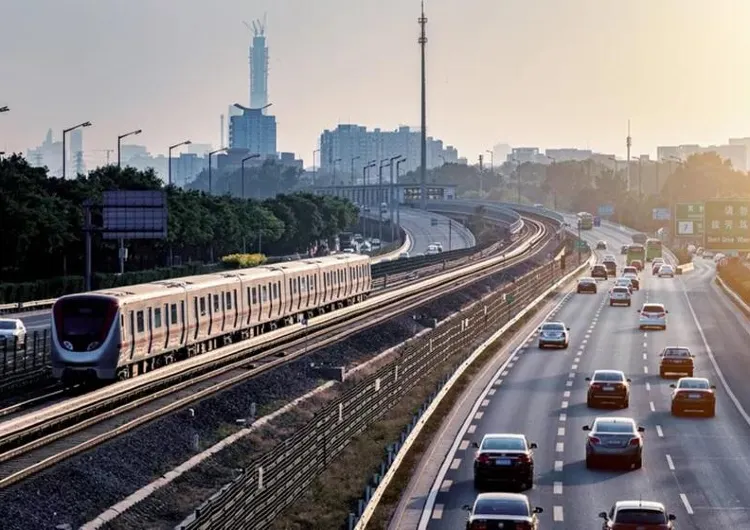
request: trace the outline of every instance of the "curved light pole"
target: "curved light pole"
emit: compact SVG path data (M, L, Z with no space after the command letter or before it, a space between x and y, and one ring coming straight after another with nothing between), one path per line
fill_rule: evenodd
M209 195L212 195L212 159L213 155L227 151L229 149L226 147L222 147L222 148L212 151L208 153L208 165Z
M11 111L9 110L11 109L7 106L2 106L4 107L0 107L0 113L7 112Z
M393 206L394 200L394 162L395 162L403 158L402 155L396 155L398 156L391 157L389 163L390 180L389 191L389 219L391 230L391 243L395 239L394 224Z
M246 199L245 188L245 162L249 160L259 158L261 154L253 154L242 159L241 164L241 193L242 199Z
M63 130L62 144L63 156L62 174L62 178L65 179L66 175L66 134L76 129L90 127L92 124L88 121L82 123L72 127Z
M135 135L138 135L142 133L142 129L138 129L118 136L117 141L117 168L121 167L121 142L124 138Z
M398 184L400 177L400 168L401 164L406 162L409 160L405 157L403 157L396 162L396 184ZM396 225L400 228L400 198L396 202L397 211L396 212Z
M390 165L390 158L381 160L379 165L378 180L378 195L377 206L378 216L379 234L379 238L382 244L383 221L381 207L383 197L382 190L382 173L383 167Z
M180 143L172 145L168 149L168 185L172 186L172 156L171 154L172 150L178 147L192 144L191 140L187 140Z

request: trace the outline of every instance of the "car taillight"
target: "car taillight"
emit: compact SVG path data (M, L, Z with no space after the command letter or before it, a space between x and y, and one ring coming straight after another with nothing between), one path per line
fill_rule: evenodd
M636 438L632 438L629 443L630 446L639 446L641 443L641 439L638 437L634 437Z
M520 523L516 523L515 529L518 530L532 530L532 527L530 523L526 522L518 522Z
M489 458L486 454L479 454L476 458L476 460L478 463L485 464L489 463L490 459Z
M476 521L471 525L472 530L487 530L487 523L483 521Z
M602 442L601 441L599 438L594 436L590 436L589 439L589 443L592 445L597 445Z
M531 460L530 456L527 454L522 454L518 456L518 461L522 463L529 463Z
M661 312L663 313L658 313L655 315L659 318L664 317L665 315L665 313Z
M592 389L596 390L600 390L602 387L602 385L598 383L593 383L591 386Z

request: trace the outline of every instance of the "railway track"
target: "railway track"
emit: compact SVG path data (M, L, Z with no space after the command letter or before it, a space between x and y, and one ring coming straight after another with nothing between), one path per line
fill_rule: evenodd
M536 254L539 244L550 236L547 225L528 218L528 234L512 246L519 247L533 242L525 251L506 249L507 257L498 256L399 288L392 288L360 304L319 317L306 329L299 325L282 329L259 337L256 345L252 340L229 346L135 378L10 419L0 425L0 490L41 471L156 419L176 411L274 368L344 339L349 335L376 325L442 296L457 291L482 278L517 264Z

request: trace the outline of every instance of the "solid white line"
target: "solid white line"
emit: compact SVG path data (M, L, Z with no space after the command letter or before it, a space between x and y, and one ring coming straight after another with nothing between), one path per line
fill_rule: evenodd
M561 422L565 422L567 419L567 415L565 413L561 413L559 416L559 421Z
M483 416L484 413L482 412L477 412L474 417L475 420L481 420Z
M556 445L556 452L560 453L564 452L564 443L562 442L557 442Z
M571 394L571 392L569 391L564 391L563 396L565 398L569 398Z
M651 390L651 386L649 382L646 382L646 390L649 391Z
M563 507L561 506L554 506L553 511L553 520L556 521L563 521Z
M563 492L563 483L559 481L555 481L553 485L553 494L561 495Z
M656 429L657 435L658 437L662 437L664 436L662 428L660 425L656 425Z
M693 515L694 513L693 509L688 500L686 494L682 493L681 492L680 497L686 510L689 515Z
M667 463L670 470L673 471L675 470L675 467L672 459L670 455L668 453L666 456Z
M466 450L469 446L470 445L470 441L468 440L462 440L462 441L458 449L461 450Z
M644 373L646 373L647 375L648 371L648 367L646 366L644 366Z
M444 506L443 504L436 504L433 511L432 518L437 520L442 519L442 517Z
M563 461L558 460L554 462L554 471L557 472L562 472L563 470Z
M562 401L561 406L561 408L566 409L568 408L569 402L567 401Z
M654 401L650 401L649 403L650 409L653 412L655 412L655 406L653 402Z
M462 458L455 458L451 464L450 468L451 470L455 470L459 468L462 460L460 459Z
M559 427L558 430L557 435L563 437L561 436L565 436L565 427Z
M440 490L441 493L447 493L450 489L454 481L446 479L442 483Z

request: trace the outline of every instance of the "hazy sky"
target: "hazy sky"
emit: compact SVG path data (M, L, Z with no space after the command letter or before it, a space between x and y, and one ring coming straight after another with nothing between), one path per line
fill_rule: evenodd
M344 122L390 129L419 123L418 0L0 0L0 105L10 105L11 112L0 115L0 150L17 151L39 144L50 126L59 139L61 129L89 119L95 125L84 134L88 164L105 159L99 150L115 148L117 134L143 127L139 140L155 153L166 152L166 146L190 138L193 142L219 144L220 116L233 101L248 104L248 31L242 23L267 14L270 57L269 97L278 120L278 150L300 152L308 166L321 131ZM656 145L726 142L728 136L750 136L750 77L747 62L750 55L750 0L428 0L428 133L457 147L471 161L496 142L543 147L578 147L623 154L627 120L632 119L634 154L654 151Z

